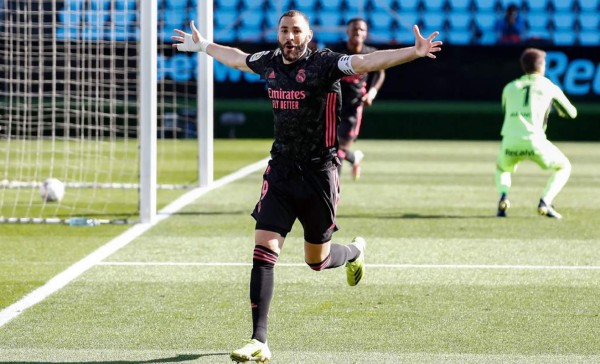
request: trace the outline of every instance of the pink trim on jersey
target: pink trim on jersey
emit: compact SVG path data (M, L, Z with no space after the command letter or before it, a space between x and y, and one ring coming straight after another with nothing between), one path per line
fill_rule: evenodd
M326 136L325 141L326 147L330 147L334 146L337 138L337 119L336 115L337 105L337 94L333 92L327 94L326 113Z

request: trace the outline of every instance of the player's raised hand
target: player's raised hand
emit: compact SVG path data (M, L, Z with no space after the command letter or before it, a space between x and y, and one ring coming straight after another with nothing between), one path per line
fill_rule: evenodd
M175 48L180 51L189 52L205 52L207 47L209 43L200 33L196 28L193 21L191 21L190 26L192 33L187 33L181 30L177 29L173 30L179 35L170 37L173 41L178 42L172 45Z
M434 32L425 39L421 34L418 25L413 25L413 29L415 36L415 48L416 54L420 57L426 56L430 58L435 59L436 57L433 53L441 51L442 41L433 41L439 34L438 30Z

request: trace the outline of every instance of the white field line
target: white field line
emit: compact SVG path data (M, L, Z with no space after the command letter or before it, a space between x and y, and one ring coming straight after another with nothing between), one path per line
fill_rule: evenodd
M139 224L135 225L71 266L51 279L44 285L31 292L15 303L0 311L0 327L1 327L19 315L25 310L40 302L55 292L59 290L92 267L98 264L103 260L125 246L148 230L157 223L165 219L208 192L244 177L262 168L266 168L268 157L253 164L247 166L214 182L208 187L193 189L168 205L158 212L156 220L153 224Z
M443 264L366 264L367 267L372 268L410 269L495 269L518 270L600 270L600 266L576 266L554 265L489 265L475 264L471 265ZM133 262L105 261L97 263L98 265L109 266L175 266L179 267L184 266L211 267L242 266L251 266L251 263L245 263L225 262L219 263L215 262L211 263L193 262ZM307 264L301 263L277 263L277 266L290 267L303 267Z

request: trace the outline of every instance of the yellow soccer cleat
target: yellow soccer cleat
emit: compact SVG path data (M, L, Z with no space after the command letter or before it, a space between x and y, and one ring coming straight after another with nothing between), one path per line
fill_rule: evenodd
M346 263L347 282L351 286L356 286L360 282L364 275L365 267L364 258L366 246L366 242L364 238L360 237L355 237L351 244L356 246L360 252L359 256L353 261Z
M271 353L266 343L263 343L253 338L250 342L241 348L236 350L231 353L230 357L234 362L241 363L251 362L262 363L269 363L271 358Z

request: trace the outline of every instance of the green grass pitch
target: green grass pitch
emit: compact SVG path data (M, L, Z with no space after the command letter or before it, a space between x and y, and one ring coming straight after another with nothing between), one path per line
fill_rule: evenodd
M269 343L276 363L600 363L600 219L600 151L594 143L556 143L572 161L573 171L570 181L554 203L565 219L559 221L537 216L536 207L549 173L526 161L514 175L508 219L495 218L497 199L494 183L495 158L500 142L359 140L356 146L365 152L361 181L352 181L346 164L341 177L342 196L338 210L341 230L334 235L334 242L347 243L357 234L367 238L366 277L357 287L347 287L343 268L316 273L303 264L302 229L298 223L289 235L276 268L276 288L270 316ZM0 363L50 362L73 363L228 363L230 351L242 345L252 334L248 290L254 226L249 214L259 196L262 170L209 193L151 229L55 293L0 328ZM73 227L61 226L1 225L0 242L0 309L5 308L128 228L124 226ZM216 144L216 178L266 156L270 141L227 141Z

